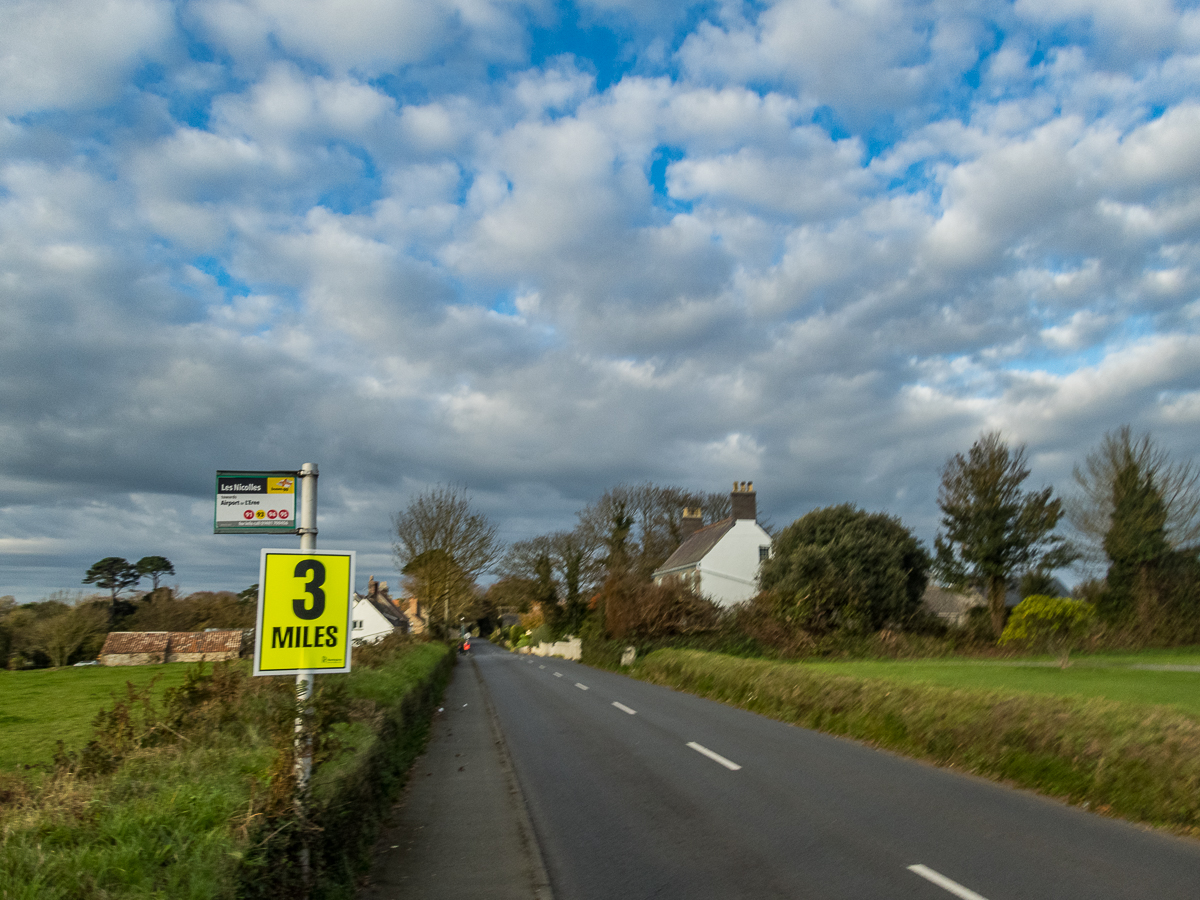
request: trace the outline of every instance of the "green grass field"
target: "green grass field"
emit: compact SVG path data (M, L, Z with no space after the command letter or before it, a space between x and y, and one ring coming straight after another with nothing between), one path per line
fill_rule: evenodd
M1069 668L1062 671L1050 657L1010 660L949 659L884 661L876 660L809 662L799 664L828 673L911 683L925 683L951 687L1071 696L1163 705L1200 717L1200 671L1167 671L1137 668L1133 666L1200 666L1200 648L1100 654L1073 657Z
M56 741L62 740L69 751L79 749L91 738L91 723L99 710L112 705L114 698L124 695L127 681L140 688L159 675L158 691L179 685L190 666L183 663L151 666L66 668L10 672L0 669L0 771L17 771L28 765L49 764L53 757Z

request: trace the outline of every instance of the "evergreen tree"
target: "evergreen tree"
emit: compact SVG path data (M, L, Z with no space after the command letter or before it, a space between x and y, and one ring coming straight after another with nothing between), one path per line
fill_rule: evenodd
M161 556L148 556L140 559L136 565L136 569L141 577L151 577L153 585L152 590L157 591L159 587L159 581L164 575L175 575L175 569L169 559Z
M944 467L938 498L945 534L939 533L935 541L937 571L944 582L958 587L977 586L985 589L994 633L999 639L1005 623L1007 583L1012 576L1034 570L1050 571L1075 561L1078 552L1053 532L1062 514L1061 504L1048 487L1033 493L1020 489L1030 472L1025 463L1025 447L1010 450L997 431L983 434L966 455L956 454Z
M115 624L117 619L133 611L132 603L122 603L119 599L120 593L137 585L141 577L137 567L123 558L109 557L97 562L88 569L82 583L87 584L95 584L101 588L110 590L111 595L110 618L110 627Z
M1068 511L1073 524L1090 545L1094 561L1109 564L1104 589L1098 600L1098 610L1107 619L1120 621L1136 617L1145 630L1154 627L1165 603L1190 607L1196 564L1196 544L1200 539L1200 472L1189 463L1177 464L1146 434L1135 437L1127 424L1105 435L1098 448L1073 472L1080 493L1072 499Z
M1111 562L1107 580L1108 587L1103 600L1103 611L1111 618L1121 618L1136 608L1139 621L1148 628L1154 618L1158 604L1158 566L1172 552L1167 537L1167 510L1162 494L1149 475L1131 461L1118 474L1113 483L1113 509L1110 526L1103 543L1104 549Z

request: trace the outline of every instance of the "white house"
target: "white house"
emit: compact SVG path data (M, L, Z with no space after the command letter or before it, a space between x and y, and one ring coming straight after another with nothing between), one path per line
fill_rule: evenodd
M366 596L355 593L353 603L351 638L354 644L373 643L383 638L397 628L407 632L407 620L388 598L386 581L379 585L371 578L368 585L368 592Z
M702 521L701 510L684 510L682 521L685 537L680 546L653 575L655 583L660 584L672 580L682 581L697 593L723 606L730 606L751 598L759 591L757 582L760 563L770 555L772 538L756 521L756 498L752 482L735 483L731 494L732 514L729 518L705 527L699 527Z

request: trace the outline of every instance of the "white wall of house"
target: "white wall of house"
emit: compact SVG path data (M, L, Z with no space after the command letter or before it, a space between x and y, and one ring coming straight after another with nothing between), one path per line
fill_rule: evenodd
M734 525L701 560L698 565L700 577L699 593L723 606L730 606L749 599L759 591L757 582L760 560L760 548L767 548L768 553L772 542L769 534L752 519L736 520Z
M353 643L372 643L381 639L394 630L392 624L364 597L356 596L353 605L351 638Z

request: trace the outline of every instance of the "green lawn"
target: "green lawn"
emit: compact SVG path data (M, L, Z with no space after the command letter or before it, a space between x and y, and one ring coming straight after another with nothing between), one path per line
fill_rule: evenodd
M1200 672L1158 671L1133 668L1138 665L1200 665L1200 649L1190 648L1181 650L1099 654L1072 658L1071 666L1064 672L1048 658L1012 660L949 659L888 661L866 660L800 663L816 670L853 676L977 689L1106 698L1121 701L1166 705L1194 715L1200 715Z
M169 664L151 666L66 668L23 671L0 671L0 771L15 771L28 765L49 763L53 757L56 741L63 740L68 751L81 748L91 736L91 723L99 710L112 704L114 697L124 694L127 681L140 688L159 675L158 690L179 685L190 665Z

